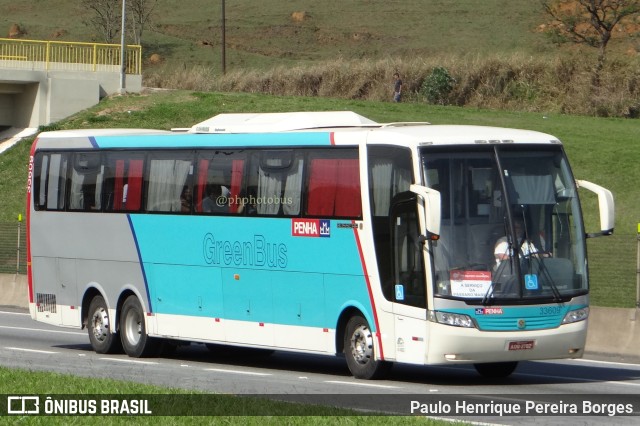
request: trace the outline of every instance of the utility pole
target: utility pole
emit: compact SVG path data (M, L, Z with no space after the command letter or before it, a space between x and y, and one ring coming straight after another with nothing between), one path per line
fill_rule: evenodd
M225 20L226 22L225 15L225 0L221 0L222 4L222 8L221 13L222 17L221 20L222 38L221 43L222 55L222 74L226 74L226 35Z
M125 31L126 9L126 0L122 0L122 12L121 35L121 50L120 54L121 58L121 64L120 85L120 89L119 91L121 95L125 94L125 82L126 74L125 51Z
M640 308L640 223L638 223L637 234L637 266L636 279L637 283L636 294L637 292L636 299L636 314Z

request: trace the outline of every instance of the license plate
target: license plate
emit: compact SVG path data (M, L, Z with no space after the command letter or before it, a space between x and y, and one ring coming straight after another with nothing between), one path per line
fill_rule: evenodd
M508 350L510 351L525 350L529 350L533 349L535 345L535 341L531 340L529 341L516 341L508 342Z

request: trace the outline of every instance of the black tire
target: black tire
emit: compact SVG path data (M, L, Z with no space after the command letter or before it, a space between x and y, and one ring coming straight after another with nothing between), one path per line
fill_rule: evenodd
M383 361L375 360L375 355L374 336L366 320L361 315L357 315L350 318L346 326L344 338L344 352L348 367L353 376L360 379L375 379L382 378L389 371L391 364Z
M503 378L507 377L513 373L517 367L518 362L500 362L498 363L484 363L474 364L475 368L480 375L487 378Z
M161 339L152 338L147 335L144 318L144 312L140 303L136 296L132 295L127 298L122 306L121 312L119 318L119 333L121 338L122 346L126 354L134 358L145 357L158 355L161 343Z
M122 352L122 346L119 337L115 331L115 327L110 318L105 300L102 296L95 296L91 301L88 312L87 321L87 328L90 342L95 352L101 354L118 353Z

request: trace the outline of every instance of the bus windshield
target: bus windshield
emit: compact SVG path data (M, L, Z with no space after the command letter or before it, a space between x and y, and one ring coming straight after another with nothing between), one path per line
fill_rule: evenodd
M423 175L428 186L439 191L441 195L441 228L439 240L430 243L434 275L434 293L437 297L464 300L469 304L488 305L492 304L561 302L588 292L584 233L575 183L561 146L497 144L445 150L437 147L422 148Z

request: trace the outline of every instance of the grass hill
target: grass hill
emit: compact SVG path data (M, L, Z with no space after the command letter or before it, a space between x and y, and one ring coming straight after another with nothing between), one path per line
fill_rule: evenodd
M451 75L454 86L437 101L441 104L525 111L554 112L601 116L640 117L640 41L632 36L640 27L640 17L617 33L609 47L609 59L601 74L601 86L594 88L591 83L591 72L596 61L597 50L570 45L556 46L542 30L550 22L537 1L486 0L429 1L333 0L260 1L238 0L226 2L226 74L221 76L221 2L200 0L181 1L158 0L152 19L143 35L143 82L146 86L203 91L267 93L281 95L324 96L348 99L389 100L393 72L399 71L405 83L404 102L425 102L423 85L435 68L444 66ZM0 0L0 25L24 38L78 41L102 41L99 29L85 25L92 15L78 3L61 0L23 1Z
M555 55L559 50L541 30L550 21L537 1L489 0L481 2L474 0L403 0L325 0L321 1L305 0L284 1L276 0L234 0L225 2L227 61L228 70L252 68L268 68L279 65L288 66L340 58L345 60L430 57L446 54L486 56L492 54ZM158 53L165 64L187 66L203 65L220 71L221 33L221 2L206 0L158 0L148 28L144 32L142 41L145 59ZM82 8L79 1L57 0L23 0L0 0L0 36L6 37L12 25L19 25L21 38L71 41L104 42L99 29L86 25L92 13ZM621 52L632 52L640 49L637 39L630 38L624 41L611 43L611 49ZM560 52L572 50L571 46L564 46ZM147 67L158 66L147 61ZM119 35L114 42L119 43Z
M554 51L553 45L536 29L546 20L538 3L533 1L490 0L482 2L470 0L443 1L395 0L298 0L285 2L277 0L233 0L225 3L227 55L228 69L241 67L260 68L342 58L350 59L428 56L450 53L486 55L493 52L536 54ZM170 63L189 66L204 65L219 68L221 39L221 2L206 0L158 0L152 19L152 25L143 34L144 53L147 58L156 53ZM103 41L99 31L86 25L92 13L80 7L80 2L63 0L29 1L0 0L0 30L7 34L11 25L18 24L23 33L22 38L74 41Z

